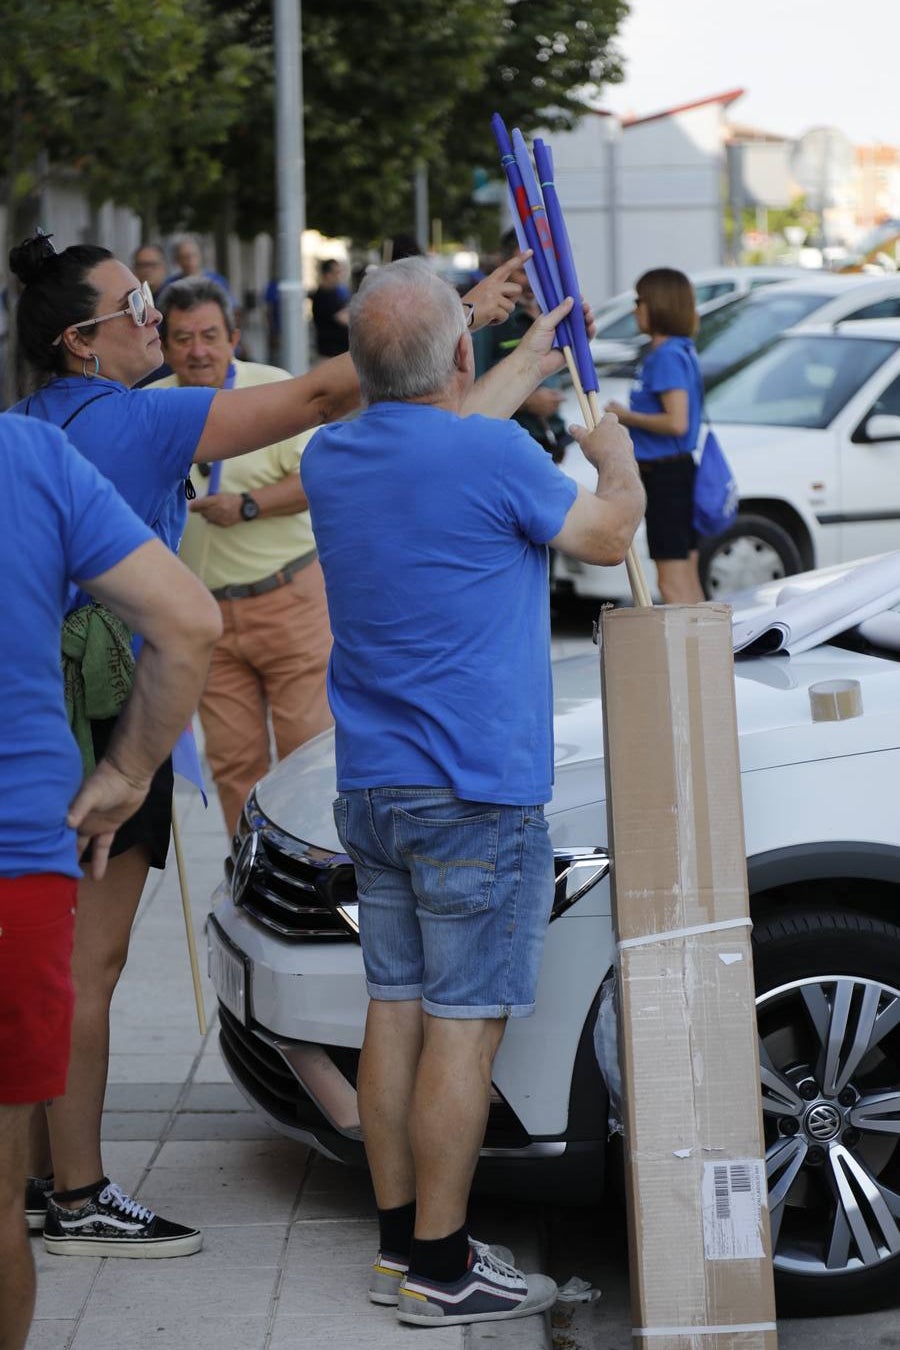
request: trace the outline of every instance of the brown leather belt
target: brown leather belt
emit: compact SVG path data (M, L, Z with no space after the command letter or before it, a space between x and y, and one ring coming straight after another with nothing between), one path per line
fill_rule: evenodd
M317 558L317 550L313 549L307 553L293 560L274 573L253 583L230 585L211 589L211 593L217 600L237 600L262 595L283 586L298 572Z

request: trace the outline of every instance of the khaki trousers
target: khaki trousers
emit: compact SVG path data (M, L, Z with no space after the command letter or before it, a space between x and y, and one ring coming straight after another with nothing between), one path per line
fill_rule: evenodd
M268 720L270 716L278 760L332 724L324 683L331 643L322 568L316 559L296 573L285 585L263 595L234 600L219 600L224 632L214 649L209 675L199 707L207 757L215 779L229 835L234 833L248 790L270 769L270 742Z

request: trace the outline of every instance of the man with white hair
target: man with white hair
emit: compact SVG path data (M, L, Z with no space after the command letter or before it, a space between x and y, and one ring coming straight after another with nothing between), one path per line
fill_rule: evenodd
M599 476L595 494L575 485L509 416L533 388L563 363L552 344L554 324L570 310L571 300L534 324L514 352L473 387L473 351L463 303L420 259L406 259L373 272L350 304L350 350L366 405L358 420L319 430L304 456L304 479L325 578L334 643L327 687L336 724L338 834L355 867L360 904L360 932L370 1003L358 1077L359 1108L380 1223L380 1247L368 1289L373 1302L396 1305L402 1323L442 1325L524 1316L547 1308L557 1297L552 1279L515 1270L505 1253L469 1238L466 1206L488 1114L492 1064L508 1019L531 1014L554 887L553 860L542 806L551 796L553 754L547 545L601 565L621 562L643 515L644 496L627 433L608 415L594 432L574 433Z

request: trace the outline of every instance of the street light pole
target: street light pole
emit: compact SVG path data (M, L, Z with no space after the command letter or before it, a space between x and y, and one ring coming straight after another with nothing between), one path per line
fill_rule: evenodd
M301 239L305 226L305 182L301 45L301 0L274 0L276 175L277 201L277 273L279 289L281 336L280 356L282 365L292 374L303 374L308 368L308 346L302 271Z

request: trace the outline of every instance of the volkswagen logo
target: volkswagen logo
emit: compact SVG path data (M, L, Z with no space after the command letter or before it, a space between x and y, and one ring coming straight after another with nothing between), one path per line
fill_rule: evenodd
M252 872L256 861L258 849L258 835L257 831L252 831L244 840L239 851L235 864L231 882L231 889L232 899L235 906L240 906L245 892L250 881Z
M805 1123L806 1132L813 1139L819 1142L824 1142L835 1138L840 1132L842 1125L842 1115L834 1106L820 1103L812 1108L807 1115Z

